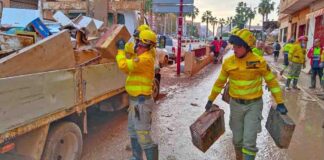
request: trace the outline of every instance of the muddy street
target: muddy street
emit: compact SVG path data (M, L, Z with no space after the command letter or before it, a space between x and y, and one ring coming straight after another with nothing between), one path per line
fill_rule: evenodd
M220 65L210 64L196 75L189 78L183 77L175 78L173 69L169 67L162 70L161 97L156 103L153 115L153 138L159 144L160 160L226 160L235 159L234 150L232 143L232 133L228 125L229 117L229 105L223 102L219 96L215 102L218 105L225 111L225 121L226 129L225 134L221 136L207 152L203 153L192 144L189 127L204 111L204 106L213 84L220 70ZM324 112L316 101L313 101L311 96L303 92L292 92L284 93L289 112L289 116L296 122L296 128L289 149L279 149L274 143L268 132L264 127L269 110L272 102L270 93L266 92L263 97L264 103L262 127L262 131L258 136L257 144L259 151L257 155L257 159L264 160L298 160L309 159L320 160L324 159L324 131L321 127L323 120ZM126 160L131 156L131 152L129 148L129 141L126 128L127 124L127 113L125 109L114 113L95 112L89 115L89 133L86 137L83 152L82 160L95 160L99 159L114 160Z

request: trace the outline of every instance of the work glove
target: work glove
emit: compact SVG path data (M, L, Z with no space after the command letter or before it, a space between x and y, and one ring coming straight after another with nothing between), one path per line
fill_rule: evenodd
M320 68L324 68L324 62L321 62L319 66Z
M276 110L280 112L280 113L284 115L287 114L288 110L287 109L283 103L279 104L278 104L276 108Z
M212 101L208 101L205 107L206 112L209 111L213 104Z
M121 39L117 41L116 46L118 50L124 50L125 48L125 46L126 42L122 39Z

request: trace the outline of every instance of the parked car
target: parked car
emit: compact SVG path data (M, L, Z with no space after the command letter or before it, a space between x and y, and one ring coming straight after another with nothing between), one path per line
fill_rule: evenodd
M178 50L178 42L177 40L167 36L164 37L166 37L166 41L165 48L167 50L168 58L169 56L169 61L175 61L177 56ZM186 52L185 48L185 45L182 45L181 56L181 60L184 60L185 50Z

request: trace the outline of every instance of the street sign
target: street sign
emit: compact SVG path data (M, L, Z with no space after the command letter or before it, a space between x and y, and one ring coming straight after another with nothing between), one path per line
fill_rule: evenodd
M178 0L153 0L153 5L154 3L165 4L180 4L180 1ZM183 0L183 4L193 4L194 2L194 0Z
M179 13L180 11L180 6L178 5L167 5L153 4L153 12L156 13ZM183 13L192 13L194 9L194 6L192 5L183 5Z

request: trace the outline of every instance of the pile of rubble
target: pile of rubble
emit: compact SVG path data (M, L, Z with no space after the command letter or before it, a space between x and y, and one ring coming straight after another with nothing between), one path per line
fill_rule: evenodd
M71 20L60 11L56 12L53 17L56 21L43 20L38 10L4 8L2 15L0 33L0 78L19 75L69 68L91 64L98 64L113 60L117 50L115 45L115 41L121 38L127 41L131 37L125 26L119 25L114 25L109 28L103 27L103 22L89 17L80 15L76 18Z

